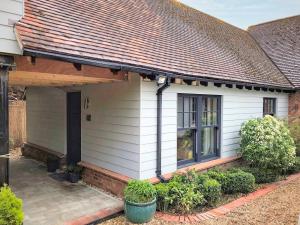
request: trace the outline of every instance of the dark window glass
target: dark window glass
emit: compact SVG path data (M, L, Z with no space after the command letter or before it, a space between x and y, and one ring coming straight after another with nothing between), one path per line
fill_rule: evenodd
M194 130L190 129L184 129L186 130L181 130L177 132L177 159L178 161L182 161L193 160L194 158L194 154L195 134Z
M196 120L196 116L197 98L189 96L178 96L177 117L178 115L177 122L178 129L177 138L177 157L178 161L188 161L195 160L195 136Z
M220 128L220 97L216 96L188 95L178 95L177 117L178 115L177 122L178 129L177 136L177 154L178 164L181 165L190 162L203 160L215 157L218 153L220 134L219 130Z
M275 116L276 114L276 99L274 98L264 98L263 101L263 114L264 116L267 115Z

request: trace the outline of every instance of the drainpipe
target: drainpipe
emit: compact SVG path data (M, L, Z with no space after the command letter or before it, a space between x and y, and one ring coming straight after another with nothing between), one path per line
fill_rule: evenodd
M157 89L157 94L156 92L157 98L157 159L156 157L157 161L156 175L158 179L162 182L166 182L166 181L162 175L161 172L161 144L162 126L162 92L170 86L170 77L165 77L165 80L163 84ZM158 85L160 85L159 83L158 81Z

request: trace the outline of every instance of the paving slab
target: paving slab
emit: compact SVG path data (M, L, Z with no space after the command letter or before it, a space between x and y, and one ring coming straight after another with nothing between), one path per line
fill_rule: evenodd
M18 197L22 198L25 215L24 225L61 225L68 221L70 221L93 214L105 209L120 209L123 205L122 201L109 195L102 191L93 188L83 183L72 184L66 181L59 181L50 177L46 170L46 166L39 162L29 158L21 157L22 158L10 160L10 186Z

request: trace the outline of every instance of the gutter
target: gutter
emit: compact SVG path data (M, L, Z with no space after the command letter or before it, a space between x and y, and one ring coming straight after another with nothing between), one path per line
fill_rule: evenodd
M157 89L157 94L156 92L157 98L157 145L156 170L156 175L159 180L164 183L165 182L166 182L165 178L162 176L161 165L161 145L162 127L162 97L163 91L169 87L171 82L171 81L170 77L167 77L164 84Z
M295 90L293 86L289 88L290 87L284 87L269 85L238 81L236 80L224 80L216 78L211 78L204 75L195 76L191 75L172 72L165 71L154 68L148 67L144 67L136 65L110 61L104 60L99 60L81 57L72 56L72 55L54 53L41 51L37 50L27 49L23 49L23 55L26 56L39 57L57 60L64 61L72 63L77 63L87 65L102 67L119 70L123 70L137 73L146 75L150 75L159 74L172 78L177 78L185 80L190 80L192 81L197 80L207 82L226 84L232 85L251 86L261 88L268 88L277 90L281 90L289 92Z

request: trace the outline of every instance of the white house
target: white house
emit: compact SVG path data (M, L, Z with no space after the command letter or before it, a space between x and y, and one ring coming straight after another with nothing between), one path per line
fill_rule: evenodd
M188 168L203 169L237 160L239 145L239 132L242 122L268 114L283 117L288 117L288 95L294 88L266 55L249 33L203 13L190 8L174 0L104 1L64 1L58 0L48 1L32 0L25 2L25 15L16 25L16 33L24 56L15 58L17 68L10 73L10 85L27 85L27 128L28 142L25 148L25 153L39 157L42 153L66 156L67 163L80 163L85 169L83 177L85 181L120 195L123 187L129 179L149 179L154 182L167 178L174 172Z

